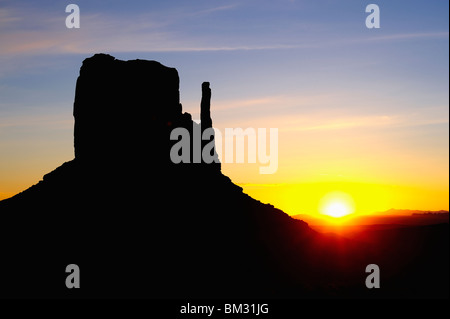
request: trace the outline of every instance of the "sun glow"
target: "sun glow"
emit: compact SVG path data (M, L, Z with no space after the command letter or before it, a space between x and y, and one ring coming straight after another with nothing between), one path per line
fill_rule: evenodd
M355 210L355 206L354 202L352 198L349 194L342 192L335 191L327 194L320 200L319 207L319 211L321 214L336 218L338 218L352 214Z

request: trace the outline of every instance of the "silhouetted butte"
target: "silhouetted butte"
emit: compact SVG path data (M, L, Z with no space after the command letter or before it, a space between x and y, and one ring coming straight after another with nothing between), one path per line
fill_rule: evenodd
M370 263L390 264L379 248L338 237L318 234L301 221L293 219L278 209L251 198L221 172L220 163L172 163L168 154L176 141L170 140L170 131L180 126L191 132L198 124L192 121L191 114L183 113L180 101L178 72L157 62L141 60L121 61L109 55L97 54L84 60L76 86L74 109L75 126L74 135L75 158L45 175L42 181L11 198L0 202L2 251L0 297L115 297L170 298L267 297L271 298L373 296L364 286L365 266ZM202 86L201 117L202 129L212 126L210 111L211 89L206 81ZM81 288L68 290L65 285L65 266L76 263L81 269ZM399 293L407 296L407 290Z

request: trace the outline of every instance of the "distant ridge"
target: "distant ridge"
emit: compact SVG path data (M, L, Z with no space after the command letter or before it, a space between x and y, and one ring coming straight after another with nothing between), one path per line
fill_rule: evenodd
M380 212L379 214L388 214L397 215L410 214L408 215L417 214L447 214L450 212L445 210L433 211L416 210L402 209L390 209L384 212Z
M342 219L345 220L344 225L360 225L383 224L416 225L424 225L442 223L449 223L449 211L432 211L410 210L401 210L391 209L384 212L378 212L371 214L355 214L346 216ZM309 225L326 225L330 223L329 218L319 215L298 214L292 216L293 218L306 221Z

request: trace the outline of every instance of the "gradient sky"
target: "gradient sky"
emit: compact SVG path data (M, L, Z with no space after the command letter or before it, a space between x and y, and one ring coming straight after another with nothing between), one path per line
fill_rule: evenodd
M291 214L316 212L319 200L330 191L343 191L354 197L357 212L382 211L390 208L434 210L449 209L449 63L449 2L444 0L424 1L306 1L284 0L262 1L75 1L81 12L81 29L67 29L65 7L70 1L0 1L0 199L9 197L40 181L43 175L73 158L73 122L72 111L76 79L83 59L99 52L108 53L120 59L150 59L178 69L180 77L180 92L183 109L198 119L202 81L211 81L213 125L219 129L240 127L279 128L279 168L274 175L259 175L259 164L223 164L223 172L261 202L269 202ZM381 14L381 29L367 29L365 7L371 3L379 4Z

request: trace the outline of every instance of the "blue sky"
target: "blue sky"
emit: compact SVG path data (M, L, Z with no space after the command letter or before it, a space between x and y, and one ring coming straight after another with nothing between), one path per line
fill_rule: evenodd
M371 172L363 176L376 183L381 175L386 183L417 184L448 190L448 142L449 66L448 1L294 1L74 1L81 10L81 29L67 29L65 8L69 1L0 1L0 199L38 181L47 172L73 157L73 125L72 110L76 78L83 59L99 52L109 53L120 59L151 59L176 68L180 76L180 93L184 109L198 118L201 82L210 80L213 93L212 115L215 127L278 127L280 131L280 171L272 176L259 177L256 167L242 176L243 167L224 167L236 182L281 183L296 180L314 180L314 176L322 174L312 163L318 161L311 154L326 156L327 149L335 160L345 162L350 157L359 163L375 163L383 160L373 153L388 154L397 159L388 169L385 162L379 169L369 166ZM381 12L381 29L367 29L365 7L370 3L377 3ZM408 175L408 170L418 172L429 164L440 168L436 171L428 172L416 181ZM337 171L324 165L327 176L339 175ZM343 149L335 149L340 142Z

